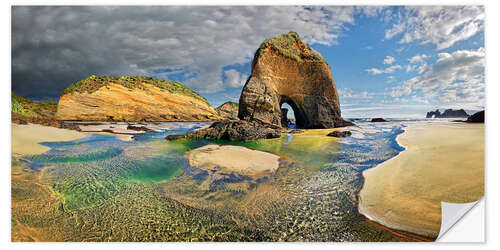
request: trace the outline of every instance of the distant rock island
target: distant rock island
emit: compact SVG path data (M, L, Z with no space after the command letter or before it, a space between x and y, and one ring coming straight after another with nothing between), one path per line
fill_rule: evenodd
M440 113L439 109L436 109L436 111L433 111L427 112L426 118L468 118L469 116L465 111L464 109L455 110L451 109L447 109L442 113Z
M229 119L234 120L238 119L238 103L237 103L229 101L224 103L223 104L216 108L218 115L226 119Z
M281 127L286 127L286 124L282 124L283 116L281 106L285 102L292 107L296 120L296 128L328 128L348 126L353 124L342 119L337 92L330 67L319 53L313 49L306 43L302 41L297 33L291 32L265 40L256 52L252 64L252 72L243 89L239 100L238 121L232 121L216 122L207 128L188 133L187 137L210 139L243 140L252 140L264 138L275 138L281 136Z
M69 121L149 121L153 122L162 121L209 121L222 119L204 97L198 94L180 83L147 77L122 76L121 77L93 75L71 85L64 91L59 101L55 119Z
M466 122L475 123L484 123L485 117L485 111L483 110L484 111L480 111L474 114L469 117L468 118Z

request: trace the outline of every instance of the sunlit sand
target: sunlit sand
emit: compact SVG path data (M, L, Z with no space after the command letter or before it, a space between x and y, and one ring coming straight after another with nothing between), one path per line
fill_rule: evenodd
M410 125L405 132L398 137L398 143L407 149L397 156L371 169L364 172L365 182L361 192L359 209L361 213L373 220L390 227L436 238L440 230L441 214L440 202L463 203L478 200L484 195L484 124L449 123L451 124L430 124Z
M254 177L259 177L273 172L277 170L279 166L279 160L280 156L262 151L254 150L245 147L237 146L231 146L207 145L188 152L188 157L190 166L208 169L220 168L226 172L232 172L243 175Z
M38 143L45 142L49 142L70 141L86 137L92 134L96 134L111 135L125 141L128 141L132 139L132 135L122 134L116 134L105 132L79 132L74 130L64 129L34 124L28 124L24 125L16 124L12 124L12 153L15 155L26 155L41 154L51 149Z
M15 154L27 155L36 154L41 154L51 149L38 143L43 142L47 142L70 141L82 138L88 136L88 134L72 130L64 129L33 124L22 125L16 124L12 124L12 153Z

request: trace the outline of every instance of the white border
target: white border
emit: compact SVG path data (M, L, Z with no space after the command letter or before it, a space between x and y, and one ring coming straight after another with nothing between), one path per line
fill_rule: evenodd
M418 0L396 1L392 0L368 1L353 0L349 1L293 1L256 0L250 1L222 1L184 0L162 1L158 0L134 1L129 0L113 1L108 0L96 1L41 1L37 0L27 1L11 1L2 3L1 17L2 21L1 30L2 38L2 65L1 69L3 78L0 102L3 109L3 113L1 125L2 137L2 156L3 186L0 190L2 196L1 215L1 234L2 244L4 248L30 249L34 248L43 249L73 249L106 248L135 249L141 247L162 249L167 248L186 249L195 247L211 249L217 249L223 247L234 249L246 249L282 247L289 249L318 248L367 249L365 248L399 249L403 248L414 249L425 247L435 247L451 249L467 249L479 247L495 248L499 250L500 240L498 227L499 221L498 212L500 208L498 203L499 177L499 169L498 158L493 158L500 148L498 141L500 140L500 112L496 111L499 107L500 94L498 87L500 83L499 72L500 44L498 27L500 23L500 8L498 8L498 1L476 1L472 0L462 1L440 0ZM11 79L10 64L10 15L11 5L74 5L82 5L176 5L289 5L414 5L451 5L480 4L486 6L486 40L487 62L487 92L486 157L486 196L492 199L486 199L487 215L486 244L420 243L281 243L139 243L18 243L10 243L10 139L10 83Z

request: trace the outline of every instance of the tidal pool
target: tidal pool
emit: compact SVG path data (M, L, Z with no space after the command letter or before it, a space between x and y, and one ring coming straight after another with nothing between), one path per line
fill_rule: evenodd
M169 129L137 135L133 141L124 142L112 136L95 135L69 142L43 143L52 149L43 154L24 157L12 166L23 173L19 178L36 179L47 192L33 197L29 206L52 204L46 209L37 212L13 209L13 228L40 228L40 238L59 241L279 241L396 241L407 240L369 221L357 212L358 194L363 182L362 171L395 156L401 149L395 142L395 137L402 132L400 123L396 122L386 125L367 124L353 128L360 136L339 139L325 136L333 130L307 130L302 134L284 135L280 138L247 142L192 140L163 141L166 135L186 132L207 125L202 123L174 123ZM243 146L253 149L269 152L280 156L280 165L275 175L258 179L214 179L209 175L194 171L188 164L186 152L210 144ZM32 190L31 186L14 185L21 198L12 197L15 204L24 204L25 199ZM23 166L33 166L29 171Z

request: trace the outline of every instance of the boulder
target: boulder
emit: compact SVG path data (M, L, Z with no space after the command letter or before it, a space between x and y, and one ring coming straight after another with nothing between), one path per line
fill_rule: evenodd
M148 131L150 132L155 130L148 128L144 126L137 126L129 124L127 127L127 130L140 131Z
M210 127L203 129L193 131L186 134L186 137L190 138L203 139L221 140L242 141L248 141L260 139L264 139L277 138L281 136L281 128L274 126L270 125L266 125L256 121L251 122L243 120L238 120L234 121L222 121L213 123Z
M353 134L349 131L334 131L326 135L328 136L340 138L343 137L351 136Z
M373 122L386 122L388 121L382 118L374 118L370 121Z
M484 123L485 110L476 113L469 117L468 118L466 122L475 123Z
M240 98L238 116L241 120L250 121L259 121L265 124L270 124L280 127L284 126L282 122L281 105L286 102L293 108L297 128L329 128L347 126L353 124L342 119L337 92L330 67L321 55L300 39L299 35L293 31L264 41L256 52L252 64L252 72L243 89Z

